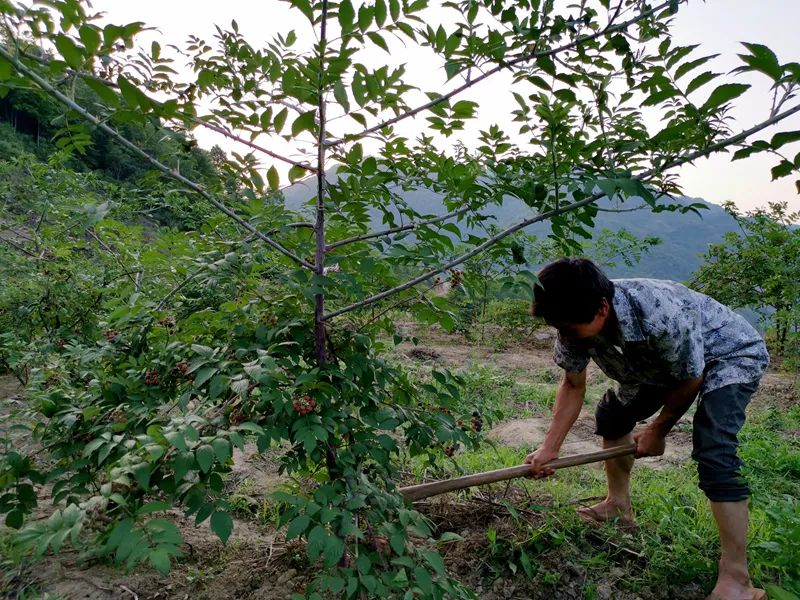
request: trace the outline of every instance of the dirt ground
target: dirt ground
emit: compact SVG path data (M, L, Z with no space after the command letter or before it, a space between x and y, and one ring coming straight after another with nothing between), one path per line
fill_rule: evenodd
M305 575L300 567L303 550L297 543L286 545L281 531L260 525L255 515L245 513L235 520L234 535L225 547L204 523L199 527L176 511L170 514L186 539L185 556L177 562L165 578L144 566L127 575L106 565L79 563L76 551L48 558L35 565L22 566L16 573L0 575L0 581L11 581L17 592L26 588L71 600L154 599L173 600L235 598L259 600L283 600L304 587ZM532 590L521 578L491 578L492 571L480 557L485 555L488 529L510 534L517 526L491 492L479 492L469 502L469 506L454 506L452 500L430 499L418 507L437 524L464 537L464 541L446 546L442 552L452 573L475 589L480 597L489 600L533 598L568 600L583 598L582 583L586 578L586 568L580 565L550 565L560 575L558 586ZM517 378L521 382L542 381L543 374L549 372L553 382L560 376L551 359L552 338L546 335L523 346L498 350L490 347L467 344L455 337L435 332L417 345L403 344L395 351L410 360L461 369L472 364L490 366ZM238 505L258 508L283 481L273 457L261 455L249 446L244 453L237 451L229 483ZM499 442L519 449L534 448L541 442L550 419L546 417L508 419L494 427L488 435ZM768 372L752 404L778 400L787 406L798 402L798 383L786 375ZM584 411L566 441L562 455L598 450L592 414ZM644 461L655 467L688 461L691 447L688 418L671 436L666 456ZM597 599L636 600L640 598L615 586L625 575L621 568L611 565L607 580L597 588ZM24 400L19 384L9 376L0 377L0 396L3 418ZM703 598L700 589L683 591L682 599ZM604 375L592 367L589 382L601 382ZM521 515L533 525L543 515L531 513ZM49 503L44 497L39 512L44 517ZM15 433L14 446L24 441ZM642 598L667 598L670 594ZM522 493L513 488L505 493Z

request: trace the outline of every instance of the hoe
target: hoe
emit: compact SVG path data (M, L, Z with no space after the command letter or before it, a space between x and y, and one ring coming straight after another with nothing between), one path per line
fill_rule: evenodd
M400 488L399 492L406 498L413 501L461 489L527 476L531 473L531 465L524 464L517 466L494 470L456 478ZM635 444L630 444L594 452L576 455L555 459L545 465L552 469L557 469L593 463L609 459L633 454L635 450Z

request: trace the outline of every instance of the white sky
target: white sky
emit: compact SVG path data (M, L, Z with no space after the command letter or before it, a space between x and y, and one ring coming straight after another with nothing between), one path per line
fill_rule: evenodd
M674 32L676 44L703 43L698 53L719 53L723 56L711 65L717 71L728 71L740 64L735 54L744 51L738 42L745 41L764 43L774 50L781 62L800 61L800 38L795 31L800 19L800 2L796 0L692 0L688 6L682 6L675 22ZM223 2L207 0L139 0L132 2L121 0L93 0L93 8L106 13L108 21L118 23L141 21L159 30L155 35L164 47L168 42L181 46L191 33L210 41L214 32L214 23L228 29L231 19L236 19L243 34L254 46L269 39L277 32L297 31L300 42L310 39L307 20L287 8L289 4L275 0L227 0ZM771 183L770 169L778 159L759 155L732 164L725 155L700 161L679 171L679 181L686 195L703 198L715 203L731 200L744 210L765 205L767 201L788 201L795 210L800 209L800 200L792 176ZM466 98L478 101L480 110L478 122L462 138L472 138L476 128L485 128L489 123L498 122L510 136L516 131L506 116L516 105L508 91L510 78L501 74L470 90ZM426 49L401 51L395 56L389 58L381 50L375 60L390 62L406 62L410 80L424 89L434 89L443 79L439 63L431 63ZM767 118L771 99L761 77L741 77L741 81L757 85L737 101L735 131ZM198 129L196 135L201 145L207 148L217 142L227 150L236 148L212 133ZM424 117L418 117L402 133L413 136L425 127ZM800 113L781 125L781 130L800 129ZM783 148L793 157L800 149L800 143ZM277 151L287 152L288 148L279 141L272 147ZM773 132L767 131L760 136L769 139ZM699 96L713 89L711 83Z

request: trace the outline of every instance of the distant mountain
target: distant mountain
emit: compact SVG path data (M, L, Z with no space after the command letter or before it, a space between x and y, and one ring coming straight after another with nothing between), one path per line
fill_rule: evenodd
M725 233L738 229L735 220L720 206L698 198L681 197L669 202L677 204L703 203L709 208L701 211L702 216L692 213L685 214L669 212L654 213L646 209L629 212L599 212L596 218L596 230L607 229L614 231L624 228L637 237L659 237L663 242L643 257L641 261L631 267L621 264L615 268L607 270L612 277L650 277L686 281L701 263L701 257L706 251L709 245L720 241ZM502 228L534 214L528 206L516 198L508 197L502 206L491 206L486 209L486 213L494 217L498 226ZM404 194L404 200L417 211L425 214L444 215L445 209L435 194L422 189ZM307 201L315 195L316 181L303 180L284 190L287 207L298 212L304 212ZM550 232L549 224L545 222L532 225L525 232L545 238ZM602 209L617 208L616 204L604 198L597 204ZM631 199L619 208L628 208L638 205L637 199ZM375 226L380 226L377 211L373 218Z

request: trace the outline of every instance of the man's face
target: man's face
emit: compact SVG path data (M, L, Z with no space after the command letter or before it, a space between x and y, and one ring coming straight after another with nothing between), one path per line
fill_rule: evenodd
M557 329L561 338L566 341L572 341L583 340L594 337L600 334L605 326L609 315L609 305L605 299L600 308L592 321L585 323L551 323L551 325Z

